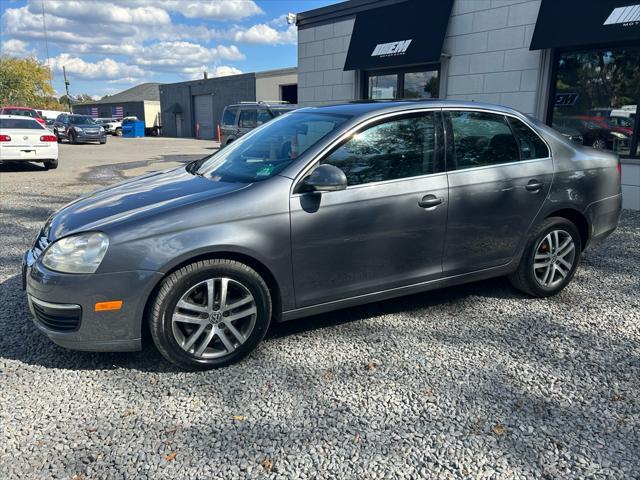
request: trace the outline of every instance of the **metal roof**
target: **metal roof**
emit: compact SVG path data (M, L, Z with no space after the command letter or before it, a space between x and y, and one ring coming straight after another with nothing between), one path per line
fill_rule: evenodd
M93 105L130 102L151 101L160 101L159 87L159 83L150 82L141 84L121 92L96 101L83 103L82 105Z

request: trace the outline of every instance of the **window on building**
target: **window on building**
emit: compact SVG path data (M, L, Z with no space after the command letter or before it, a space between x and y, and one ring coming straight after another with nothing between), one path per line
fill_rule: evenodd
M448 112L453 135L454 151L453 157L454 165L448 165L449 170L470 168L514 162L520 160L520 148L504 116L495 114L468 111Z
M640 99L640 46L626 48L598 49L583 51L559 52L555 58L555 67L554 90L551 97L550 124L566 136L582 137L584 145L604 149L612 150L623 156L640 153L638 146L638 103Z
M348 180L348 186L418 176L433 173L436 151L434 113L423 113L404 117L379 124L358 133L323 160L322 162L336 166L344 171Z
M405 70L397 71L366 72L366 84L367 89L365 93L367 99L395 99L404 98L411 99L438 98L438 93L439 73L437 68L430 67L423 70L415 71L409 71Z

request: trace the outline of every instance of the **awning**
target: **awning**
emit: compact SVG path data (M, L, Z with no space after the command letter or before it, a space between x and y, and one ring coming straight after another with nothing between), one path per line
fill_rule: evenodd
M414 65L440 61L442 46L452 6L454 0L408 0L402 2L361 12L357 14L346 60L344 70L373 69Z
M605 1L565 0L542 0L530 48L532 50L549 48L570 47L582 47L604 45L640 41L640 2L636 0L609 0Z

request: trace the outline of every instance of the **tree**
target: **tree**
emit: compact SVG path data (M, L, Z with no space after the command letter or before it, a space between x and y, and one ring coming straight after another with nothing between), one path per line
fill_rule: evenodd
M35 108L44 108L58 103L53 96L54 91L50 84L51 76L49 69L43 64L33 57L25 58L20 58L8 56L0 56L0 105L17 105Z

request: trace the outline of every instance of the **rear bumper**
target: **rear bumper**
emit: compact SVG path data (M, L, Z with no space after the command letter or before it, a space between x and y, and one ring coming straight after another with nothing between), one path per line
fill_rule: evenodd
M54 142L51 146L39 147L4 147L0 149L0 161L23 161L27 162L32 161L55 160L58 159L58 152L57 143ZM28 154L20 153L23 151L35 151L35 154Z
M34 261L30 251L25 254L23 262L23 275L30 309L34 318L34 325L55 343L63 347L75 350L94 351L135 351L141 348L142 321L146 302L153 288L162 277L161 273L149 271L136 271L102 274L80 275L58 273L48 270L38 261ZM95 312L95 303L122 299L123 304L120 310Z
M622 207L622 194L618 194L595 202L588 206L585 213L589 220L591 227L590 243L597 243L613 233L617 227Z

